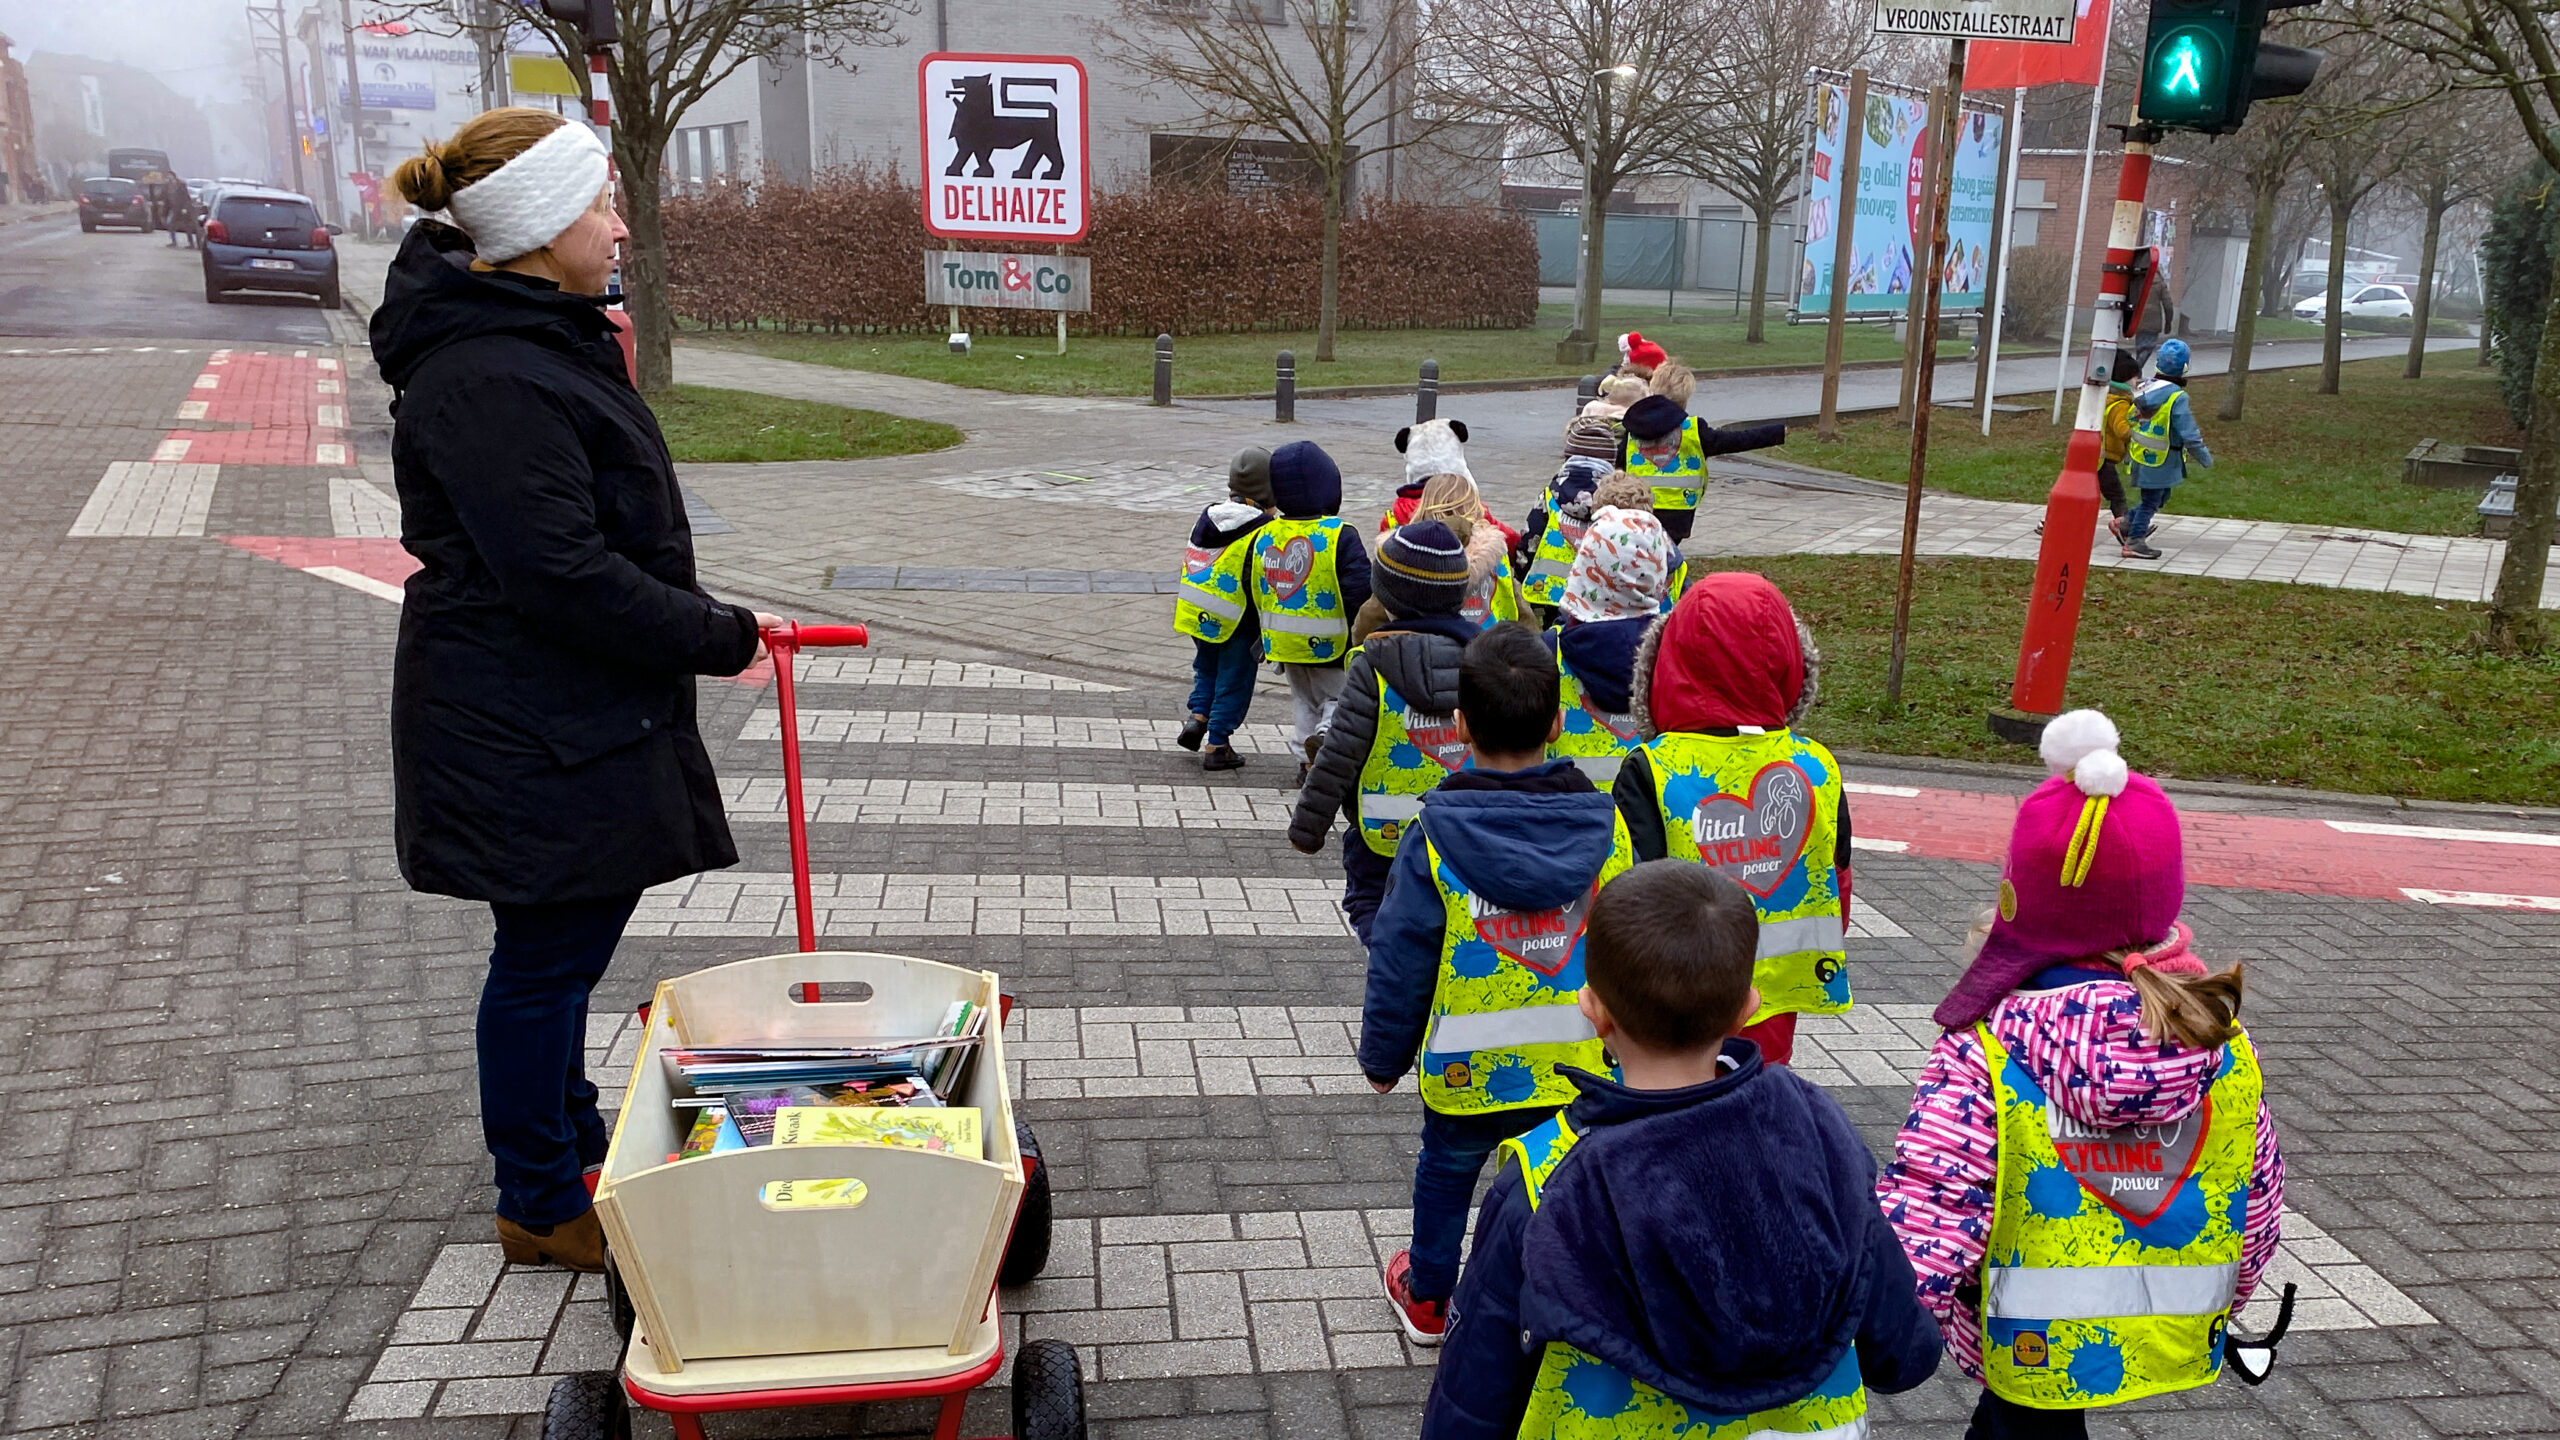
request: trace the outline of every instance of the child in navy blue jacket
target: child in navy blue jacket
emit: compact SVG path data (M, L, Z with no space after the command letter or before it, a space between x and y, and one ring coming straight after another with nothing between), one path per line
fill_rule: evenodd
M1483 1203L1422 1427L1424 1440L1586 1433L1702 1433L1748 1417L1743 1433L1845 1431L1865 1415L1865 1391L1907 1391L1933 1374L1942 1346L1937 1326L1917 1300L1912 1269L1874 1198L1875 1162L1838 1102L1736 1035L1760 1003L1751 982L1759 925L1751 897L1732 879L1699 865L1653 860L1604 885L1587 922L1581 1009L1617 1063L1621 1080L1568 1069L1579 1095L1562 1115L1502 1147L1505 1164Z

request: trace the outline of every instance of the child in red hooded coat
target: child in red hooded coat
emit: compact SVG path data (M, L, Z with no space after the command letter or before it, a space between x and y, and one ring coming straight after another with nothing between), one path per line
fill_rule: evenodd
M1844 943L1851 889L1851 830L1840 771L1827 749L1791 728L1818 696L1819 651L1776 585L1758 574L1726 571L1693 582L1669 614L1654 623L1637 649L1631 698L1641 742L1624 760L1611 791L1640 860L1674 858L1705 863L1733 878L1752 894L1762 926L1754 980L1763 1002L1742 1034L1773 1064L1791 1060L1796 1014L1844 1012L1852 1004Z

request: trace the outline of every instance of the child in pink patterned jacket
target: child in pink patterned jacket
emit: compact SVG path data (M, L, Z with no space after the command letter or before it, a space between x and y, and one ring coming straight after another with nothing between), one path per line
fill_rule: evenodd
M2235 1022L2243 989L2239 967L2213 976L2189 948L2178 815L2156 783L2124 767L2114 726L2095 710L2058 716L2041 743L2052 777L2020 805L1993 918L1967 971L1934 1015L1945 1031L1926 1062L1878 1192L1957 1362L1986 1387L1967 1440L2077 1440L2088 1409L2210 1382L2220 1370L2227 1317L2250 1297L2279 1242L2285 1171L2250 1043Z

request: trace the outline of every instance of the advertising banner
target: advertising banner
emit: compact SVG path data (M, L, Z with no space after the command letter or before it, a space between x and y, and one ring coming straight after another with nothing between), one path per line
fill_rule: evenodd
M1090 261L1089 257L1015 253L924 251L926 302L931 305L1029 309L1068 312L1090 311Z
M1802 207L1806 239L1793 309L1801 317L1818 318L1830 310L1837 226L1852 226L1847 310L1851 315L1904 313L1928 247L1929 199L1923 184L1928 144L1926 96L1869 85L1862 117L1848 116L1846 82L1816 75L1809 86L1814 124ZM1958 133L1950 210L1950 250L1942 291L1942 312L1956 314L1982 309L1994 258L1989 251L2004 133L2003 119L1994 111L1966 109ZM1857 177L1842 176L1844 144L1851 123L1863 128Z

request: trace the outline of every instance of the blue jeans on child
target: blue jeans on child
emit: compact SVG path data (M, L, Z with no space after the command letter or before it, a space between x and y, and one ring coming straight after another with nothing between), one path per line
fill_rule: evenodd
M582 1170L604 1159L610 1138L597 1110L598 1091L582 1072L589 993L605 972L639 897L635 896L541 904L492 904L497 931L475 1024L484 1141L494 1160L498 1214L521 1225L542 1226L571 1221L591 1207Z
M2174 492L2173 488L2145 488L2140 489L2140 502L2132 511L2126 522L2125 532L2127 541L2146 539L2156 515L2165 508Z
M1458 1278L1465 1230L1477 1180L1487 1159L1504 1140L1524 1134L1554 1115L1557 1107L1534 1107L1455 1116L1426 1108L1415 1178L1409 1285L1417 1300L1445 1300L1453 1294Z
M1257 635L1247 634L1220 643L1195 638L1194 684L1188 704L1189 712L1207 718L1206 746L1225 746L1246 716L1252 696L1260 647Z

